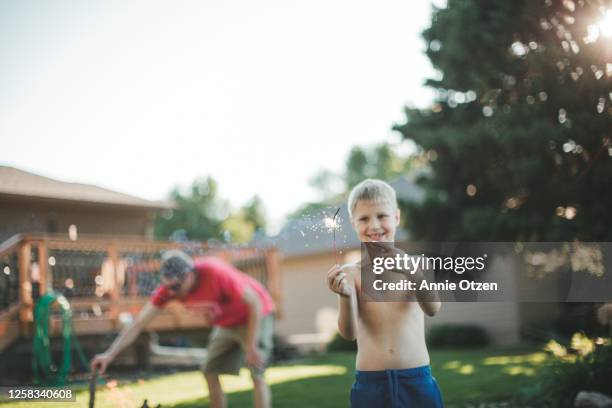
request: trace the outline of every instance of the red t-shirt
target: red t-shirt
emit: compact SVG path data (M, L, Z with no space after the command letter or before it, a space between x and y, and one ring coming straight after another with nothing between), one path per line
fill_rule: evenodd
M262 312L265 317L274 310L274 304L266 289L256 280L237 269L232 265L214 257L205 257L194 262L195 271L199 274L199 280L196 286L182 301L188 306L201 307L205 304L213 309L216 316L213 325L225 327L244 325L248 322L249 308L242 298L244 288L249 287L257 294L262 304ZM164 285L160 285L154 292L150 301L157 307L162 307L173 298Z

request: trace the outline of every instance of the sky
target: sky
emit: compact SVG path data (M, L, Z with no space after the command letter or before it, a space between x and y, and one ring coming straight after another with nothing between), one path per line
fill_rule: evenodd
M403 106L428 106L434 93L422 85L425 79L436 75L425 55L420 32L430 24L431 4L427 1L295 0L117 1L35 1L7 0L0 3L0 163L65 181L89 183L152 200L166 199L173 185L188 186L195 178L210 175L219 182L220 195L237 207L256 194L262 198L272 224L277 226L288 212L317 196L309 181L320 169L342 170L351 146L400 141L390 130L392 125L403 120Z

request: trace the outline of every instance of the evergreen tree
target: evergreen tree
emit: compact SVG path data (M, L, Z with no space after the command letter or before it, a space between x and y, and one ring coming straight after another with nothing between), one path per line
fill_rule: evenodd
M448 0L447 8L434 10L431 27L423 32L428 56L440 75L426 82L436 89L438 97L430 109L406 109L407 121L394 128L419 146L421 155L429 161L432 175L420 180L428 192L424 204L406 206L408 226L415 237L431 240L531 240L550 241L578 239L608 241L612 239L612 107L612 71L611 2L600 0Z

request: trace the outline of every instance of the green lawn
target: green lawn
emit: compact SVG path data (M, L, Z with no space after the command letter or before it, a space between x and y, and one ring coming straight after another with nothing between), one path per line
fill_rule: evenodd
M538 370L546 361L546 354L534 348L498 348L473 350L437 350L431 352L432 368L442 391L447 406L462 406L469 403L478 403L488 401L499 401L511 398L521 386L537 381ZM270 368L266 375L272 389L275 407L293 408L298 407L336 408L348 405L348 393L353 380L354 353L334 353L286 365L278 365ZM140 407L144 398L155 404L161 403L165 407L189 408L207 406L206 391L203 378L197 370L181 373L149 377L145 380L119 380L118 385L113 387L112 382L99 386L96 398L96 407L122 407L131 408ZM225 388L229 395L229 407L251 407L250 379L244 369L240 377L223 377ZM77 392L77 403L43 403L39 404L25 403L0 403L1 408L16 407L21 408L39 406L48 408L64 406L73 407L87 407L88 393L84 388Z

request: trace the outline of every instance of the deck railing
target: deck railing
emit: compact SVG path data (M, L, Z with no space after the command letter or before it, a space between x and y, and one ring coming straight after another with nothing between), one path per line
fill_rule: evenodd
M160 255L167 249L181 249L194 256L213 255L223 258L263 283L269 290L277 306L277 315L281 312L280 284L278 272L278 253L275 248L229 247L213 247L200 243L184 243L149 241L137 237L81 236L75 241L64 235L22 234L14 237L0 245L0 351L20 336L31 335L33 305L38 297L50 290L64 294L70 301L73 311L75 331L79 334L98 334L119 329L128 316L125 311L134 316L146 301L159 282ZM184 329L203 326L198 316L183 311L180 305L169 305L166 311L152 322L148 328L154 330ZM51 332L58 332L60 323L51 321Z

